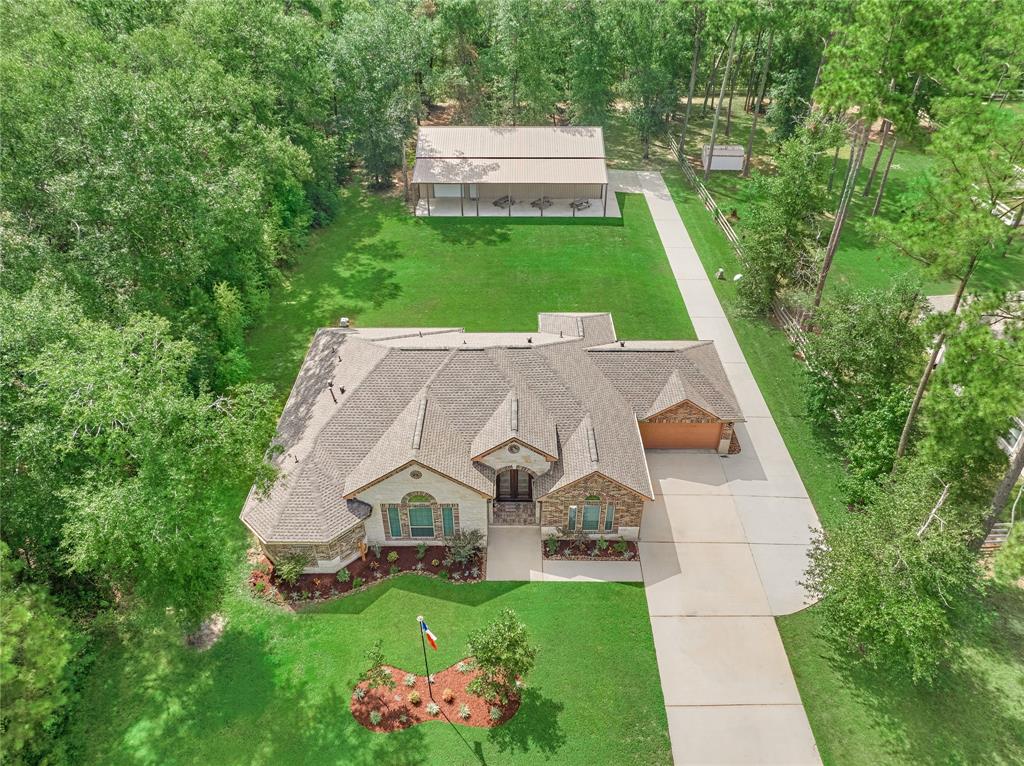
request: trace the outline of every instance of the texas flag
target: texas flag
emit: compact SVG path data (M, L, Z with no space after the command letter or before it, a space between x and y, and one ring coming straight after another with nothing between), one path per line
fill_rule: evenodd
M436 637L428 627L423 617L419 617L419 621L422 632L426 640L434 650L438 649Z

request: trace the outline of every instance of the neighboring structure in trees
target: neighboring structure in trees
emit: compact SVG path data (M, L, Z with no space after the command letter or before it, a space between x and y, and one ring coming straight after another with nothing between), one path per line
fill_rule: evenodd
M743 418L712 341L618 341L610 314L541 314L536 333L466 333L459 328L321 329L316 334L279 423L275 461L282 475L265 495L253 488L240 516L272 559L301 552L316 560L306 571L335 571L355 557L360 541L412 546L473 528L486 532L489 523L540 525L545 534L561 527L593 534L637 539L645 500L653 498L644 447L704 449L724 454L738 449L732 426Z
M419 195L415 214L429 216L574 216L579 215L620 216L614 195L609 199L603 130L599 127L523 127L447 126L443 127L422 127L419 132L413 181Z

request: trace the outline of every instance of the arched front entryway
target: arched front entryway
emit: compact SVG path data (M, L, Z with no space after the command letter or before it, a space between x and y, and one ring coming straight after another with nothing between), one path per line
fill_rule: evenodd
M533 476L530 471L520 468L507 468L497 472L495 479L495 494L491 523L499 525L528 525L538 523L535 504L533 500Z
M498 472L496 476L495 496L497 501L516 502L533 502L533 478L529 471L523 469L507 468Z

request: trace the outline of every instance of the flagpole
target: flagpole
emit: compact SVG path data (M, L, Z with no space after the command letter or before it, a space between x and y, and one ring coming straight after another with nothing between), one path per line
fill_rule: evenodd
M432 683L429 668L428 660L425 646L425 642L423 626L423 616L418 616L417 618L419 633L420 634L424 660L428 687L428 693L432 702L434 701L432 690Z

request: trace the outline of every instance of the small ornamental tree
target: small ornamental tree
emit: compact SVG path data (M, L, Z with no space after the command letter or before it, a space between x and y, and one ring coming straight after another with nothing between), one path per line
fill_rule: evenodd
M509 698L517 696L516 682L525 678L534 667L537 650L529 641L526 629L513 610L505 608L494 622L471 634L468 645L468 652L474 659L478 675L467 685L470 692L485 699L498 699L506 705Z
M377 639L365 655L369 667L359 675L360 682L366 682L370 688L385 687L392 690L397 686L391 672L384 665L384 657L380 639Z

